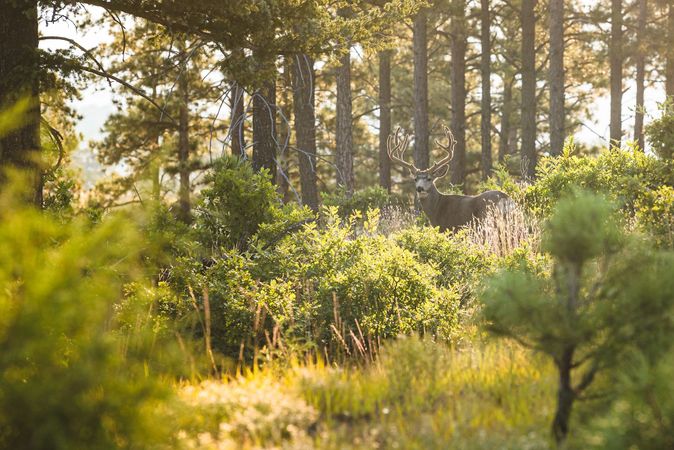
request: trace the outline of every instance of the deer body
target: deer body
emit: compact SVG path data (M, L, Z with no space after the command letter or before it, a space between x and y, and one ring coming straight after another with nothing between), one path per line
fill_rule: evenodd
M448 230L452 231L469 224L472 220L484 218L490 204L496 205L500 207L508 204L511 200L505 193L495 190L487 191L475 196L456 195L442 194L434 185L426 196L419 196L422 209L429 219L432 225L438 227L442 231Z
M420 169L404 160L403 154L408 146L410 137L398 130L388 138L388 154L390 159L408 168L415 178L415 186L422 208L428 217L432 225L439 227L441 231L452 230L469 224L473 219L481 219L485 217L490 205L494 205L503 211L509 208L513 202L505 193L493 190L484 192L475 196L454 195L444 194L438 191L434 181L447 174L456 142L450 130L445 127L448 142L445 146L436 140L436 144L448 154L427 169Z

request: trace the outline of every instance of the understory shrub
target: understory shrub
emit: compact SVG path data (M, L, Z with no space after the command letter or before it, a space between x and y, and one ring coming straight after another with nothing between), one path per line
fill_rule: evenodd
M125 298L125 285L140 275L138 234L121 219L108 219L94 227L83 222L62 223L45 214L12 204L8 199L14 197L8 188L0 201L0 320L0 448L76 449L147 448L165 441L168 434L161 416L161 405L168 391L158 381L154 368L147 364L143 334L147 329L147 309L140 315L131 313L136 309Z

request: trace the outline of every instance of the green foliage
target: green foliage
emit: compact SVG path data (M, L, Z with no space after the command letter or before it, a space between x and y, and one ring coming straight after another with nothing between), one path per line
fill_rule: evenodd
M207 178L208 187L202 193L203 198L196 212L196 222L200 240L206 248L217 249L244 248L251 237L255 234L262 223L271 223L281 205L268 173L263 171L255 172L249 162L233 157L223 157L215 162L213 171Z
M332 194L323 194L323 205L329 207L337 207L340 217L347 218L355 214L364 217L368 210L378 209L382 211L393 208L405 208L408 206L403 199L397 196L390 194L384 189L378 186L373 186L355 192L352 196L348 196L342 191Z
M615 202L628 213L633 213L637 201L652 190L657 190L661 185L674 185L674 167L671 161L663 161L638 151L627 151L614 148L603 152L598 157L574 156L572 147L567 147L560 157L544 157L538 167L538 176L536 183L525 189L524 204L542 217L549 215L557 202L573 189L579 187L597 193L601 193Z
M654 237L659 245L668 248L674 248L674 188L670 186L662 186L655 190L646 193L638 200L637 205L636 217L640 225Z
M550 356L556 363L562 380L578 372L573 385L560 382L560 392L570 396L570 403L558 402L558 413L567 418L554 424L557 439L564 439L572 402L584 393L599 372L612 374L632 349L638 348L655 358L662 350L662 342L674 329L670 314L674 297L674 274L670 256L652 251L649 246L635 238L624 236L618 226L610 204L596 196L579 193L559 202L547 225L543 245L553 259L553 271L551 277L541 277L524 270L506 270L489 281L484 292L484 313L490 330L498 335L510 337Z
M132 331L124 332L122 324L144 322L142 316L118 315L124 297L123 286L138 274L139 239L133 229L120 220L108 220L94 228L77 221L70 224L59 223L40 212L13 207L4 197L0 220L0 283L3 287L0 297L0 448L60 449L101 449L146 447L161 442L166 436L158 407L167 392L140 360L148 355L131 349Z
M660 105L661 117L652 121L646 126L645 131L649 143L652 147L653 151L662 159L670 161L674 160L674 105L671 99Z

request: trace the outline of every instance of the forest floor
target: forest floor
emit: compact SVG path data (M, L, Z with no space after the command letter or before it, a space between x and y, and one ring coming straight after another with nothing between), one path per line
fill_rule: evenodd
M189 412L179 438L190 448L210 449L249 448L324 448L485 449L490 448L535 449L552 447L547 430L553 413L555 376L552 365L541 357L511 343L480 340L453 348L416 338L403 338L383 349L377 361L348 367L328 366L320 362L304 363L294 362L283 367L275 365L223 381L207 381L179 386L180 410Z

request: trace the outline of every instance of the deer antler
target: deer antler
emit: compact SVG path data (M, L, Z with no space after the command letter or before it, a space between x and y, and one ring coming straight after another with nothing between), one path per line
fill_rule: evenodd
M396 132L388 136L387 143L387 152L390 159L406 167L414 174L420 171L413 164L406 162L403 158L404 153L408 147L410 139L410 136L399 127L394 131Z
M457 142L451 131L448 127L443 125L443 130L448 141L446 145L444 145L436 139L435 144L447 153L447 155L438 161L434 163L431 167L422 172L432 173L443 166L447 164L452 160L454 153L454 148Z

